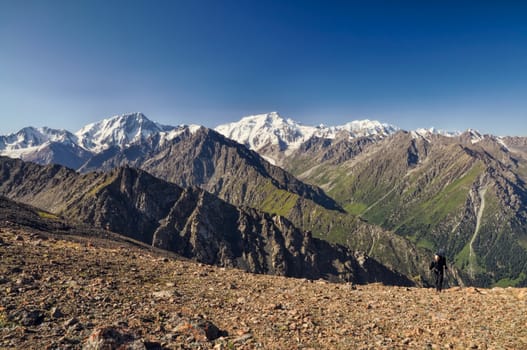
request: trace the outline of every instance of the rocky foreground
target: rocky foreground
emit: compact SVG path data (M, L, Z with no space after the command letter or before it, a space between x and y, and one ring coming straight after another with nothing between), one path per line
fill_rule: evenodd
M181 259L127 243L90 238L55 236L13 228L2 228L0 234L0 349L191 349L511 349L527 349L527 290L511 288L476 289L472 288L451 288L438 295L431 289L342 284L250 274L237 270L212 267Z

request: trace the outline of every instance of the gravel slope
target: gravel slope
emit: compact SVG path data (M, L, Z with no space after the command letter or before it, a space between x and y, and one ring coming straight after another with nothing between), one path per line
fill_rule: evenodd
M105 344L114 349L124 344L127 349L465 349L527 349L527 290L511 288L501 289L451 288L438 295L432 289L388 287L377 284L356 286L252 274L236 270L212 267L160 254L137 246L94 238L60 237L13 228L2 228L0 232L0 349L94 349Z

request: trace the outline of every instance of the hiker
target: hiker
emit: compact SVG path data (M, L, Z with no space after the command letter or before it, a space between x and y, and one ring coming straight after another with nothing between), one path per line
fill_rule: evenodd
M434 257L434 259L431 263L429 269L434 271L435 277L435 287L437 292L441 292L443 283L444 272L446 271L447 267L446 263L446 259L443 254L437 253L436 253Z

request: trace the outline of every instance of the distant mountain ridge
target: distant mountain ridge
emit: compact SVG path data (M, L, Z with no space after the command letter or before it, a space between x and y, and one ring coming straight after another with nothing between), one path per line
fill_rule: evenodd
M408 131L400 129L399 127L373 120L355 120L339 126L328 126L324 125L314 126L308 126L282 117L276 111L271 113L248 116L238 121L217 126L215 130L229 138L243 144L251 149L256 151L266 159L274 164L283 166L285 158L289 157L303 149L308 148L319 140L323 140L327 143L352 142L360 139L375 142L382 140L398 132L409 132L415 138L429 138L438 135L454 138L459 137L469 138L472 143L478 142L487 136L474 129L469 129L464 132L456 131L447 131L434 128L420 128ZM505 146L512 138L492 136Z
M328 139L366 137L383 138L397 131L397 127L375 121L365 120L354 121L338 126L311 126L303 125L291 119L285 119L276 112L247 116L236 122L216 126L215 130L227 137L241 143L265 156L269 160L276 162L282 153L286 155L298 149L306 142L313 138L321 138Z
M98 122L87 124L75 133L60 129L26 127L15 133L8 135L0 136L0 154L6 156L25 159L30 158L36 159L32 155L41 152L54 144L68 145L93 154L98 154L112 147L123 149L157 136L163 141L169 141L174 138L185 129L195 130L200 127L196 125L184 126L172 126L164 125L151 121L142 112L118 115ZM276 111L268 114L251 116L242 118L239 122L218 126L215 130L228 137L257 150L261 146L269 142L279 144L287 148L296 149L301 143L314 136L328 138L333 138L342 132L346 132L355 137L369 135L387 135L398 129L375 121L354 121L341 126L334 127L320 126L316 127L304 126L290 119L283 119Z
M41 164L55 163L78 169L91 158L113 148L121 150L153 140L160 144L165 144L186 131L194 132L203 126L195 125L170 126L151 121L142 113L137 112L114 116L85 126L76 132L45 127L36 128L30 126L12 134L0 136L0 155L32 161ZM380 140L401 130L395 126L372 120L356 120L337 126L327 126L322 124L317 126L304 125L289 118L284 118L277 111L264 114L246 116L235 122L219 125L214 130L227 137L240 143L257 152L273 163L297 150L312 139L346 139L369 138ZM432 128L412 130L415 137L424 137L431 135L460 136L462 132L449 132ZM469 130L476 139L481 138L481 134L474 130Z
M77 170L92 157L113 148L121 150L140 143L157 136L159 143L167 142L173 139L186 130L193 131L199 129L198 125L180 126L167 126L151 121L143 113L130 113L116 116L86 125L75 133L65 130L52 129L47 127L39 128L29 127L23 128L19 132L4 136L0 136L0 155L31 161L41 164L57 163Z

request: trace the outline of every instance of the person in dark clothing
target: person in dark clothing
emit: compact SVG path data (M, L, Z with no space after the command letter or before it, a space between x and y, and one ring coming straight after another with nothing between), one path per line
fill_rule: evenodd
M446 260L446 258L438 253L439 254L435 254L434 259L431 263L429 269L434 271L435 277L435 287L437 292L441 292L443 283L444 274L447 269Z

